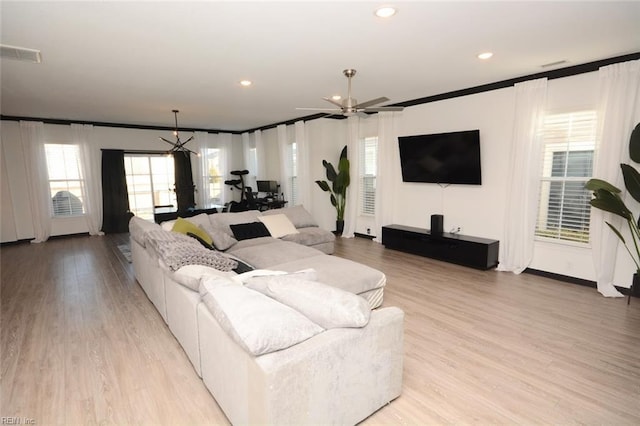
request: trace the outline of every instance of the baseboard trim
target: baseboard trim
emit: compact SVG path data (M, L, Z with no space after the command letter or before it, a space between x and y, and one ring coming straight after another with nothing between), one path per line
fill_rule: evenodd
M353 234L356 237L363 238L367 239L372 240L376 237L372 235L357 233L357 232Z
M527 268L523 271L530 274L544 277L560 281L584 286L592 288L597 288L597 283L594 281L577 278L564 275L534 269L530 268ZM625 287L615 286L616 289L621 293L626 296L629 294L630 289ZM640 297L640 296L634 296L632 293L632 297Z

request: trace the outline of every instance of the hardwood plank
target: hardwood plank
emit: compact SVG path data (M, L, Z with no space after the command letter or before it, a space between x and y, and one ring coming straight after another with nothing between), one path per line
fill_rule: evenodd
M367 239L337 239L337 255L370 265L385 272L387 279L384 306L398 306L405 311L404 384L401 396L365 420L363 424L563 424L567 423L632 425L640 423L640 300L605 299L593 289L532 275L479 271L391 250ZM128 241L127 233L106 236L54 239L42 244L21 244L2 247L0 259L0 380L0 415L30 418L41 424L225 424L229 422L193 370L184 352L134 278L132 268L116 247Z

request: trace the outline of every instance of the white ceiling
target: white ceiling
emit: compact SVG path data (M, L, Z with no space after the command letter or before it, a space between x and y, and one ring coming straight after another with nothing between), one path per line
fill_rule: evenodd
M280 122L311 114L295 107L332 107L320 97L346 93L345 67L358 69L353 82L353 94L360 102L385 95L395 103L640 51L640 2L409 2L397 1L398 14L387 21L374 16L373 10L384 2L361 1L235 2L23 2L1 1L1 44L42 50L43 63L37 64L4 59L1 64L1 111L3 115L165 126L173 125L172 108L180 109L179 126L237 131ZM488 50L495 54L489 61L479 61L475 55ZM255 82L249 89L239 86L241 78ZM545 69L541 65L564 60L565 64Z

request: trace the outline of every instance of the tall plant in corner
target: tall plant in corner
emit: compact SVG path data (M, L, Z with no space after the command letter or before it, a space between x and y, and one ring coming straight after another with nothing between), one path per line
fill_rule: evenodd
M322 163L326 170L326 176L331 185L325 180L315 180L316 184L324 191L330 193L330 198L331 204L335 207L337 215L336 224L336 231L340 233L344 227L344 217L346 202L346 195L347 189L350 183L350 164L347 155L347 146L344 146L341 152L338 165L337 172L333 165L325 160Z
M621 217L626 221L633 245L633 252L631 247L631 243L627 243L621 231L609 222L605 222L623 243L636 266L636 272L630 292L635 295L640 293L638 282L640 275L640 216L637 220L631 211L625 204L620 195L621 190L613 185L601 179L591 179L585 185L586 189L591 190L594 197L589 203L594 207L612 213ZM640 203L640 173L633 167L627 164L620 164L626 189L635 200ZM631 134L629 145L629 152L631 160L640 164L640 123L635 126Z

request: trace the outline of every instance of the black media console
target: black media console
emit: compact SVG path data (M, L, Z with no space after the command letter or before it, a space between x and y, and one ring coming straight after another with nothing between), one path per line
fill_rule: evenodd
M386 248L412 253L440 260L484 270L494 268L498 263L499 241L488 239L448 233L443 233L439 235L431 235L430 230L400 225L391 225L382 227L382 241Z

